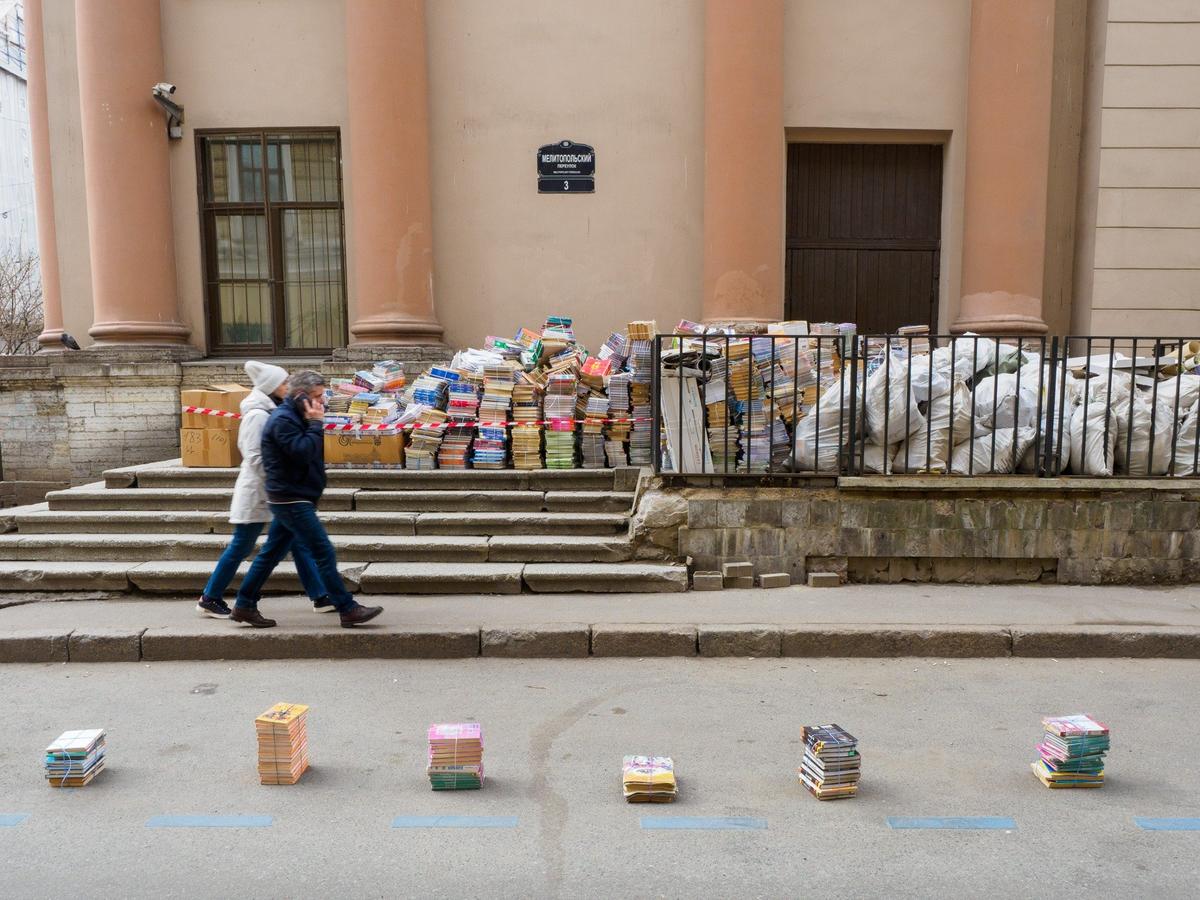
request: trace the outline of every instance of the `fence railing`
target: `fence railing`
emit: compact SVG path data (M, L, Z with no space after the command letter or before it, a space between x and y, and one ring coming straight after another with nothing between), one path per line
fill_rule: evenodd
M746 336L710 335L658 335L654 341L652 446L655 471L672 474L745 476L910 474L1164 477L1194 475L1200 468L1200 338L911 335Z

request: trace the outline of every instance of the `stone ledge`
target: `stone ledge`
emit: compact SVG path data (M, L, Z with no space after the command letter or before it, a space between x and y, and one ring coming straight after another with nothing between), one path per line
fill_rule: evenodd
M146 629L129 630L125 629L86 628L77 629L71 633L68 640L70 662L114 662L137 661L141 659L141 638Z
M698 631L698 643L699 655L709 657L779 657L781 653L783 630L780 626L768 625L743 624L739 625L723 625L699 626Z
M985 492L992 491L1033 493L1076 492L1200 492L1200 478L1129 478L1065 477L1045 478L1029 475L989 476L905 475L873 475L869 476L844 476L837 479L837 489L850 491L889 492L925 491L935 493Z
M231 627L229 631L220 633L167 629L149 630L142 636L142 658L146 661L292 659L354 659L363 658L408 659L459 658L479 656L479 628L444 626L415 626L398 629L382 629L365 626L354 629L342 629L333 623L328 631L291 632L281 629L252 629Z
M17 630L0 633L0 662L13 663L69 662L69 630Z
M697 628L692 626L637 624L598 624L592 626L592 656L629 657L697 656Z
M1021 657L1059 657L1064 658L1105 657L1200 659L1200 628L1176 626L1106 626L1062 626L1016 627L1012 629L1013 655Z
M591 631L587 624L561 624L557 623L496 628L483 627L481 635L481 655L489 657L524 658L583 658L589 656Z
M1012 639L1008 628L987 626L887 626L811 625L783 629L781 655L787 657L901 657L905 656L961 658L974 657L1006 657L1011 655Z

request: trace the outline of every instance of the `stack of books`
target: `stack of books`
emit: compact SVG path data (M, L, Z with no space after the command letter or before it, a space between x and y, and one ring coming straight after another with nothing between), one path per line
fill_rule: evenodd
M511 433L513 466L517 469L539 469L543 467L541 455L542 439L542 406L539 386L523 373L518 373L512 394L513 406L512 419L515 424Z
M624 797L627 802L651 802L655 803L674 802L678 793L673 761L670 757L654 756L624 756L622 768L622 781Z
M575 468L575 435L576 379L574 375L566 371L549 375L544 402L544 416L548 423L545 434L546 468Z
M608 416L609 406L609 399L600 393L589 392L585 409L585 415L581 437L582 463L584 469L597 469L606 467L604 428Z
M432 408L424 408L414 421L405 455L404 465L405 469L428 470L436 468L436 455L442 441L447 412Z
M605 431L605 452L610 467L621 467L628 464L626 445L630 438L631 424L627 422L610 421ZM630 415L630 389L631 373L623 372L609 377L607 381L607 390L609 402L609 415L611 419L628 419Z
M262 784L295 784L309 765L306 726L306 718L309 707L305 705L285 703L278 703L255 719L258 748L258 773Z
M853 797L856 793L861 774L861 759L857 749L857 739L836 725L802 726L802 737L805 747L804 755L798 773L801 784L819 800Z
M465 469L475 430L479 405L478 382L468 377L464 377L457 381L448 383L447 427L444 431L437 455L438 468Z
M506 365L489 365L485 367L484 390L478 413L480 423L474 445L472 460L474 468L487 469L506 469L508 446L508 424L514 387L513 371Z
M1096 788L1104 785L1104 755L1110 747L1109 727L1084 714L1057 717L1047 717L1042 720L1044 731L1041 742L1036 747L1040 758L1031 764L1034 774L1047 788Z
M44 759L45 778L50 785L56 787L83 787L104 769L106 750L106 734L104 729L66 731L46 748Z
M428 730L428 757L427 772L433 790L462 790L479 789L483 786L484 776L482 755L483 743L481 726L477 723L432 724Z

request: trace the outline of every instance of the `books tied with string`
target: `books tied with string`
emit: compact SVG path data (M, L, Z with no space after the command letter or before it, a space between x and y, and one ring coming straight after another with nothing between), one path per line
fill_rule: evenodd
M857 749L857 739L837 725L802 726L802 740L805 746L804 754L798 773L801 784L819 800L846 798L855 796L861 775L861 758Z
M309 765L306 725L306 718L309 707L301 704L278 703L256 718L255 723L258 747L258 769L260 783L274 785L295 784Z
M678 793L673 762L672 758L663 756L624 756L622 768L622 781L624 798L631 803L645 802L654 803L674 802Z
M66 731L45 749L44 770L46 781L53 787L81 787L87 785L104 769L106 752L106 733L104 729Z
M465 790L480 789L484 782L482 729L479 723L430 724L428 731L428 756L427 773L433 790Z
M1041 742L1037 746L1039 759L1031 764L1035 776L1048 788L1096 788L1104 785L1104 755L1110 747L1109 727L1084 714L1057 717L1046 717L1042 721L1044 731Z

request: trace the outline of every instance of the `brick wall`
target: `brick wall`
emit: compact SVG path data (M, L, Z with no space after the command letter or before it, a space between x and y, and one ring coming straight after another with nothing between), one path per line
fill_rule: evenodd
M801 580L809 571L837 571L848 580L870 582L923 581L982 583L1041 581L1075 584L1124 583L1171 583L1200 581L1200 537L1200 480L1146 482L1112 481L1111 486L1020 478L971 490L960 487L914 491L881 482L877 488L701 488L661 489L687 499L687 523L679 531L679 555L693 557L698 570L717 569L722 562L751 561L757 573L784 571Z

